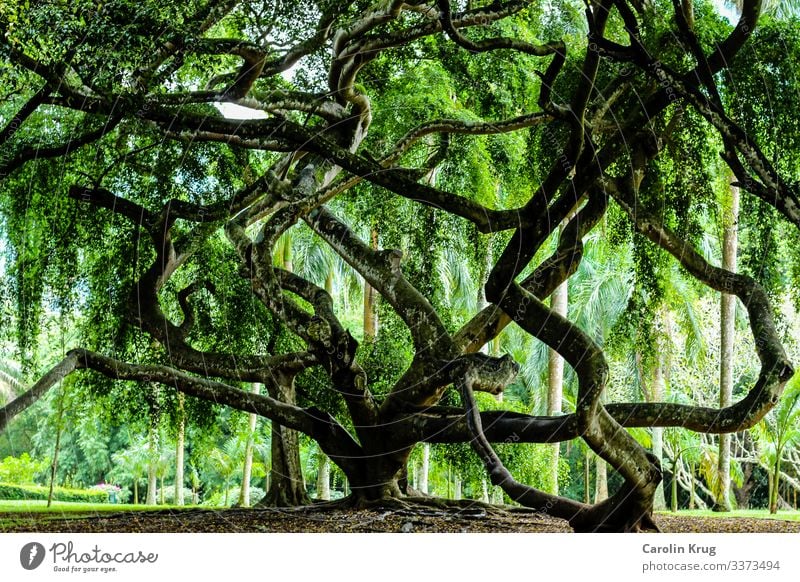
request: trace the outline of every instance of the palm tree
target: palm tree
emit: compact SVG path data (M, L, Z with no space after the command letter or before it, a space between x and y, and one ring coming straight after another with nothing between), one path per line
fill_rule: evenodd
M209 455L210 467L214 473L216 473L222 483L223 493L223 506L228 507L228 494L234 477L240 469L244 452L244 448L242 440L236 437L232 437L225 442L222 447L216 447L212 449Z
M252 474L253 460L253 453L255 444L258 415L254 413L248 414L248 420L243 470L242 483L239 496L238 505L242 507L249 507L250 503L250 482ZM260 385L255 382L250 390L255 394L260 393Z
M112 454L113 468L108 477L109 481L118 483L131 482L133 489L133 504L139 504L139 494L138 485L147 472L150 459L150 453L148 440L144 438L139 437L126 448L118 451Z
M720 313L721 336L720 341L720 409L731 405L733 386L733 363L735 331L736 296L722 292L721 296ZM737 265L739 194L739 188L731 184L726 190L726 198L723 202L722 268L731 272L736 272ZM714 511L731 511L730 499L731 491L730 470L731 446L731 438L729 434L720 434L719 441L718 486L715 491L716 495Z
M768 468L769 484L769 509L772 514L777 513L781 472L781 468L785 452L790 448L800 444L800 381L792 381L787 388L784 396L776 407L756 427L755 434L759 455Z

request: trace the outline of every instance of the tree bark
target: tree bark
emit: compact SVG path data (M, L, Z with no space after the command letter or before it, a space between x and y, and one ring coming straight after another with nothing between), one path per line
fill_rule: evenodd
M724 408L730 406L732 399L736 296L722 292L721 299L720 395L720 407ZM739 197L739 187L730 184L728 203L723 209L723 221L722 268L730 272L736 272L737 264ZM719 445L717 476L717 484L715 495L714 511L731 511L731 500L730 458L731 438L729 434L720 434Z
M252 471L254 440L256 430L258 415L254 413L250 413L248 421L248 427L247 442L245 452L242 481L238 503L237 505L241 507L250 507L250 483ZM260 384L254 383L252 387L252 392L256 394L260 393Z
M460 475L456 473L454 476L454 490L453 497L456 501L462 499L462 480Z

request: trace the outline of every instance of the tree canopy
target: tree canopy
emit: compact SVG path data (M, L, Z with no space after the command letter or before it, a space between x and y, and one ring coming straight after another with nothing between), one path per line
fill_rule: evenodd
M730 23L709 0L473 1L468 2L201 0L169 4L148 1L0 2L2 73L0 80L0 225L4 239L3 339L15 341L21 366L35 369L44 322L60 320L71 332L62 358L0 412L0 429L66 377L84 386L87 393L133 419L157 406L177 410L177 393L185 393L192 418L210 424L212 404L257 414L310 437L347 477L355 505L416 498L406 466L417 443L468 443L491 481L515 502L567 520L578 531L651 529L653 497L662 478L660 463L635 437L635 428L678 427L701 433L734 433L754 426L778 403L793 372L775 316L774 289L800 276L800 262L778 249L797 241L800 222L800 130L796 116L800 30L795 21L762 16L762 0L745 0ZM759 370L729 407L669 400L624 401L614 386L626 381L609 363L610 350L653 358L635 338L659 336L657 316L666 296L687 296L701 287L736 296L744 307ZM623 484L606 500L592 504L545 492L508 470L506 447L580 439L620 475ZM492 397L518 385L538 344L560 354L578 386L568 414L547 416L496 404ZM732 181L745 195L741 221L748 226L741 274L718 267L703 245L721 222L718 208ZM555 289L572 277L585 293L582 312L565 317L546 302ZM633 294L614 274L623 262L636 279ZM502 334L516 334L518 350L499 354ZM576 276L583 260L594 270Z

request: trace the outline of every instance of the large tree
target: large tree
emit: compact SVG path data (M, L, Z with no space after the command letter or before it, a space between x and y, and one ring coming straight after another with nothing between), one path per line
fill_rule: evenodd
M5 226L14 258L13 268L20 346L31 343L45 300L90 318L83 342L0 413L0 429L62 378L83 369L132 387L158 383L192 397L264 416L284 429L306 433L347 476L356 505L409 497L406 463L415 443L469 442L495 484L518 503L567 519L579 531L624 531L652 528L652 499L661 478L659 462L622 427L680 427L707 433L728 433L752 427L777 403L793 371L776 332L769 297L756 280L711 265L695 248L694 213L711 170L697 151L717 148L745 194L775 208L789 223L800 227L795 141L770 142L769 122L741 118L734 89L762 61L779 74L785 55L769 48L787 35L777 26L760 27L761 0L744 1L738 22L730 24L709 3L654 0L435 2L197 0L173 5L129 0L19 3L1 0L1 51L4 61L0 168ZM579 268L583 238L602 222L608 236L627 232L669 255L702 284L740 298L747 312L762 372L745 398L720 410L666 402L604 403L606 388L613 382L604 351L588 333L547 306L545 300ZM311 231L316 245L327 245L366 281L383 311L377 342L401 321L411 357L393 378L382 360L363 353L342 319L338 298L310 279L275 262L276 244L288 230ZM513 381L519 366L510 356L494 357L480 351L512 322L562 356L578 379L575 412L554 418L478 408L475 391L499 394ZM625 485L594 506L546 493L514 480L491 443L559 442L579 438L620 474ZM433 284L434 254L444 245L473 258L496 246L484 283L486 306L463 322L453 317ZM502 174L503 140L489 142L497 169L492 189L462 178L481 136L520 136L524 162L516 177ZM426 245L384 249L388 231L414 211ZM752 109L767 115L767 98L751 83L746 97ZM251 109L249 119L233 119L224 103ZM301 389L301 379L312 376L318 390ZM265 383L266 394L252 393L247 383Z

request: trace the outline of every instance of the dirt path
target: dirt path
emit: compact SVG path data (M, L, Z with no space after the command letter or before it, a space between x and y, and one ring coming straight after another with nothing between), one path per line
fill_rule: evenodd
M571 531L565 521L534 513L487 511L481 508L466 509L384 510L306 510L249 509L208 510L192 509L86 515L69 515L5 513L0 515L0 532L277 532L352 533L403 532L455 533L466 532L545 533L566 533ZM658 515L656 520L662 531L679 533L800 532L800 522L767 519L690 517Z

